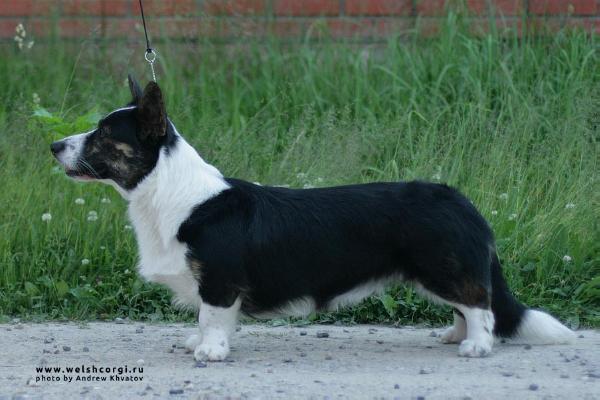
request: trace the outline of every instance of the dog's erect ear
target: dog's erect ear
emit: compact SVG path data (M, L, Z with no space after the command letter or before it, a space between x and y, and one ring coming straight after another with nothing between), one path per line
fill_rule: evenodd
M161 90L157 83L151 81L145 88L138 103L137 115L140 126L141 134L141 139L156 139L166 135L167 119L166 111Z
M128 80L130 91L132 95L132 100L130 104L131 105L137 105L142 97L143 93L141 86L139 84L135 78L130 74L128 74Z

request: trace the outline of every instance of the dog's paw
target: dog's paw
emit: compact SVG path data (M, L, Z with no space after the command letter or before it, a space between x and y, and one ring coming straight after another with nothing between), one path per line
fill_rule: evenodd
M441 342L446 344L455 343L459 343L463 341L466 337L466 332L464 332L464 329L460 329L455 326L451 326L444 331L441 336L440 339Z
M202 336L200 335L194 334L189 336L184 345L185 348L187 353L189 353L194 352L196 348L200 345L202 341Z
M198 345L195 349L194 354L194 358L198 361L222 361L228 356L229 352L229 344L225 341L221 341L217 343L207 342Z
M492 345L482 342L477 342L473 340L468 339L462 341L459 347L459 356L466 357L478 358L487 356L491 353L492 349Z

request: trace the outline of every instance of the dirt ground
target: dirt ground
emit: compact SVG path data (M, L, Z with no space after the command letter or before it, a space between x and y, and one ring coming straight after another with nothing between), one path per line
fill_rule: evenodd
M227 361L216 363L197 363L183 347L185 339L197 330L192 326L180 324L119 323L62 324L58 323L39 324L19 323L0 325L0 399L123 399L238 398L247 399L296 398L329 399L345 398L370 399L600 399L600 331L578 331L579 337L574 345L538 346L497 343L491 356L483 359L466 359L457 356L457 345L442 345L436 336L441 330L371 326L341 326L273 327L261 325L245 325L231 338L232 352ZM52 367L52 371L37 371L39 366Z

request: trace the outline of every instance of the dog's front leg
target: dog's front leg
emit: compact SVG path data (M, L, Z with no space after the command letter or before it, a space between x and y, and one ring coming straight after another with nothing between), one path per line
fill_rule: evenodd
M237 298L233 304L229 307L225 307L213 306L204 302L201 304L198 318L201 335L199 342L194 351L194 356L196 360L222 361L229 355L229 337L234 332L242 299Z

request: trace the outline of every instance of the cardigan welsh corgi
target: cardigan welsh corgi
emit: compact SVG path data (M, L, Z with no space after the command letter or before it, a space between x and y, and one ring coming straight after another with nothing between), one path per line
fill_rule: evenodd
M240 312L250 316L267 318L277 315L305 316L317 310L335 310L382 291L387 285L402 282L410 284L430 299L454 308L454 324L441 335L444 343L459 343L458 355L468 357L482 357L491 353L494 337L517 337L541 343L566 343L574 339L574 333L548 314L527 308L512 296L504 279L490 226L468 199L450 186L419 181L405 182L387 182L309 189L297 189L263 186L223 176L215 167L205 162L180 134L167 116L162 91L154 81L143 89L129 76L129 84L133 100L128 106L115 110L100 120L93 130L52 143L51 151L70 177L83 181L100 181L112 185L129 202L128 213L134 227L140 253L139 272L145 279L166 285L174 292L175 302L198 309L199 332L188 339L186 345L197 360L223 361L229 354L229 341Z

